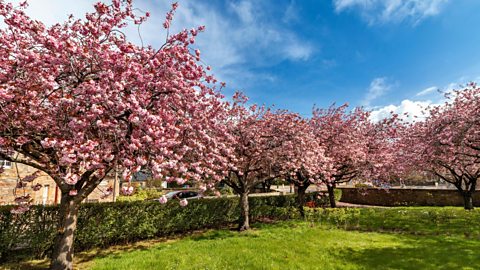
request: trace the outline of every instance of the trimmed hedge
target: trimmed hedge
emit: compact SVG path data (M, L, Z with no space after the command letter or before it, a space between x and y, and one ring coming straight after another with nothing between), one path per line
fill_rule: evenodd
M237 196L229 198L214 198L194 200L189 200L188 207L181 207L177 201L171 201L164 205L154 201L119 202L113 203L90 203L82 204L79 210L79 215L75 241L75 250L83 250L95 247L104 247L115 244L124 243L150 238L164 236L206 228L216 228L236 222L240 215ZM36 206L24 214L16 215L10 213L11 206L0 207L0 260L12 259L12 257L39 258L49 255L55 235L58 210L58 206ZM250 214L253 221L263 218L280 219L296 218L299 214L297 208L294 194L284 196L253 196L249 198L250 206ZM306 201L315 201L317 205L323 205L325 201L319 201L316 193L308 193Z

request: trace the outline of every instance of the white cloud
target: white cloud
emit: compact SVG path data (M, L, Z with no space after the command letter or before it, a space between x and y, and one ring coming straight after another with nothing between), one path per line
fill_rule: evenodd
M392 113L398 114L401 118L407 121L411 121L420 120L425 117L424 113L424 109L429 106L434 104L430 101L414 101L406 99L402 101L399 105L390 105L379 108L371 111L370 119L375 122L377 122L385 118L390 117Z
M438 91L438 87L434 86L430 87L429 87L417 93L415 96L423 96L428 95L434 93L437 89Z
M336 12L342 12L346 10L353 10L358 11L365 20L370 24L392 22L401 22L405 20L409 20L415 24L419 23L424 19L428 17L434 16L440 13L442 8L449 0L333 0Z
M29 6L26 13L34 18L40 20L46 24L51 25L65 21L71 13L78 18L84 18L85 13L94 11L93 4L99 1L93 0L79 0L75 1L47 0L36 0L32 1L28 1ZM23 1L17 0L12 0L11 3L19 3Z
M456 82L452 82L441 88L434 86L430 87L418 92L414 97L423 97L427 96L431 99L425 100L412 100L408 99L404 100L398 105L391 104L386 106L374 108L371 113L370 119L373 121L377 121L389 117L392 112L398 114L403 119L407 121L421 121L429 114L424 110L429 106L437 106L449 101L445 97L445 93L450 93L452 97L456 96L454 90L460 90L465 88L468 82L480 82L480 77L473 77L464 76L459 78Z
M233 2L229 4L231 8L244 23L251 23L254 21L254 17L252 7L252 3L248 1L240 1L242 2L235 3Z
M382 96L392 88L392 85L388 83L387 78L385 77L380 77L372 80L369 87L367 92L362 102L362 105L368 107L371 105L371 102L378 98Z
M307 44L303 44L296 42L289 44L288 46L283 49L285 49L285 53L288 57L289 59L294 60L308 60L308 59L312 53L313 49L312 47Z

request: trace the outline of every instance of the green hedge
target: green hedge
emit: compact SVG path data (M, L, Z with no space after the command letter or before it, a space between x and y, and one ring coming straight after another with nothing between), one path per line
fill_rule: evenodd
M154 201L144 201L105 203L94 203L82 204L80 208L75 243L75 250L82 250L94 247L104 247L114 244L123 243L206 228L215 228L236 222L239 216L238 197L218 198L190 200L187 207L181 207L177 201L171 201L164 205ZM36 206L26 213L19 215L10 214L11 207L0 207L0 259L22 256L29 258L39 258L48 255L55 235L58 207L54 206ZM284 219L298 217L294 195L285 195L287 196L250 197L250 214L253 221L266 217L273 219ZM317 200L317 194L311 193L306 196L308 201L316 200L317 205L324 203Z

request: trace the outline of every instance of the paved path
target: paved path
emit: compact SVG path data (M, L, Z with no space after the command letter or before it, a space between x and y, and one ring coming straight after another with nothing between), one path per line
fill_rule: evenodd
M337 202L337 207L342 208L386 208L385 206L367 205L358 204L354 204L342 202Z

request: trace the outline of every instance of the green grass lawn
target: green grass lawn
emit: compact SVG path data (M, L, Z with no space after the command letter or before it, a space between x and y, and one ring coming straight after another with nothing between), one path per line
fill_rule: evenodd
M76 262L77 269L278 269L444 269L480 269L480 210L466 211L460 208L450 207L412 207L406 208L345 209L309 211L307 221L287 221L270 224L255 224L253 231L241 233L226 229L195 233L190 235L173 239L158 239L104 249L99 249L77 253ZM34 264L23 264L23 267L10 267L16 269L28 269L33 266L40 270L48 264L45 260Z
M319 224L332 226L345 229L352 230L383 232L396 232L420 235L462 235L468 238L475 238L480 239L480 213L479 209L472 211L467 211L460 207L390 207L388 208L367 208L307 209L306 213L308 221Z
M427 236L349 231L327 228L305 222L283 222L275 224L259 225L252 232L242 233L226 230L211 231L200 235L191 236L175 241L156 244L148 248L97 257L89 263L89 269L429 269L480 269L480 241L476 239L468 239L462 236Z

